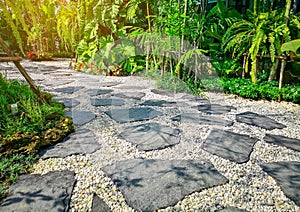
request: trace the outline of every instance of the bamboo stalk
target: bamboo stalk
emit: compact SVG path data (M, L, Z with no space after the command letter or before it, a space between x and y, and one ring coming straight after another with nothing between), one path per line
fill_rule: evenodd
M9 62L20 61L23 59L20 57L0 57L0 62Z
M165 69L165 60L166 60L165 56L165 52L163 52L162 58L162 62L161 73L161 77L165 76L164 75Z
M283 75L285 66L285 60L281 60L280 76L279 81L279 94L278 101L280 102L282 98L281 90L282 88Z
M281 60L280 76L279 81L279 89L283 88L282 87L283 76L285 64L285 60Z

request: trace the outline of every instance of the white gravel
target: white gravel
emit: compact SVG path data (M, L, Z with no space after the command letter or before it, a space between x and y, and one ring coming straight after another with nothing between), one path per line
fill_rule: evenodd
M50 171L68 169L76 173L76 183L71 200L71 211L90 211L94 192L106 202L113 211L134 211L126 203L124 198L110 179L105 176L101 168L117 161L133 158L180 159L184 160L188 159L199 160L206 159L212 162L219 172L229 179L229 183L199 191L186 196L174 206L158 211L215 211L228 206L232 206L251 211L300 211L300 209L294 202L287 198L273 179L264 172L258 164L279 161L300 161L300 153L286 148L268 144L262 139L266 133L270 133L300 139L300 106L294 103L267 101L262 100L258 101L247 100L236 96L212 93L205 93L211 102L238 108L223 117L234 121L234 125L230 127L220 127L224 129L258 138L259 140L255 145L249 162L242 164L237 164L211 154L202 149L201 145L212 127L207 125L192 126L188 124L179 124L170 121L170 117L182 112L198 112L191 107L197 105L195 101L183 98L184 94L177 94L173 97L163 96L152 93L150 89L155 88L155 82L141 77L106 77L79 73L68 69L69 61L47 62L30 62L25 61L23 66L27 67L33 79L39 79L38 84L62 80L74 80L71 83L55 87L82 86L86 87L71 95L59 93L60 97L76 98L82 103L74 108L74 110L88 110L93 112L97 115L96 119L82 127L94 131L102 148L95 153L88 155L71 156L61 159L61 158L41 160L34 166L34 173L44 174ZM134 90L146 94L139 103L144 100L156 99L179 102L175 107L166 107L158 109L166 114L152 120L174 127L179 127L183 132L181 143L175 146L161 150L144 152L138 150L131 144L117 136L119 125L103 113L109 107L94 107L90 105L90 97L84 92L88 89L102 88L107 82L120 82L120 85L111 87L115 93L129 91L135 86ZM286 128L268 131L260 128L240 123L235 121L235 113L249 111L265 115L287 126ZM33 68L51 64L57 68L57 73L45 75L37 71L32 73ZM0 72L6 72L8 77L22 79L22 77L16 73L10 75L9 70L11 65L4 64L0 66ZM127 100L129 105L134 106L137 102Z

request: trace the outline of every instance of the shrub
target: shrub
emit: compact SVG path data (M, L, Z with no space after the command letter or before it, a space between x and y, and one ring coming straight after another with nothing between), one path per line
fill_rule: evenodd
M248 98L256 100L259 99L274 100L278 100L281 94L281 100L286 101L297 103L300 103L300 84L292 85L285 85L280 91L278 87L278 82L274 81L270 82L258 80L256 84L252 84L251 79L231 78L211 78L209 79L205 79L201 80L202 88L207 91L222 92L230 94L235 94L245 98Z

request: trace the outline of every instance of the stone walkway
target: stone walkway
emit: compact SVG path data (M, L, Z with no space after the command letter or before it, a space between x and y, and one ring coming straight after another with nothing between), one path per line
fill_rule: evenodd
M194 97L188 94L171 92L155 88L154 82L140 77L108 77L89 75L68 70L68 61L38 62L23 61L23 65L38 85L43 89L52 93L55 99L64 103L66 107L66 115L73 117L76 129L65 141L40 152L41 158L35 166L32 174L23 175L10 189L10 194L1 205L0 211L178 211L300 211L300 108L297 104L246 100L229 95L207 93L205 97ZM0 72L9 78L23 80L21 76L12 64L0 64Z

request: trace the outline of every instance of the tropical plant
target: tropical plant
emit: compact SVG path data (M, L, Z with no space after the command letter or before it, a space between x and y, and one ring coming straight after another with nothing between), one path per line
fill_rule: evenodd
M238 59L244 54L246 54L246 63L245 68L248 73L248 63L251 62L251 70L250 74L252 79L252 82L255 83L257 79L257 68L258 70L257 57L259 56L270 55L271 61L274 62L276 54L282 54L280 49L282 41L290 41L289 29L285 23L284 18L284 12L275 10L274 11L263 13L259 13L256 17L254 13L249 11L246 18L238 21L233 24L227 31L224 36L223 41L223 45L225 52L231 52L234 57Z
M25 56L24 49L32 49L36 51L52 51L56 48L55 41L57 37L56 30L56 18L55 11L57 4L57 0L45 0L41 1L27 0L22 1L20 0L8 0L4 1L0 1L0 8L3 14L2 18L5 20L5 24L10 27L13 33L12 33L18 44L20 50Z

